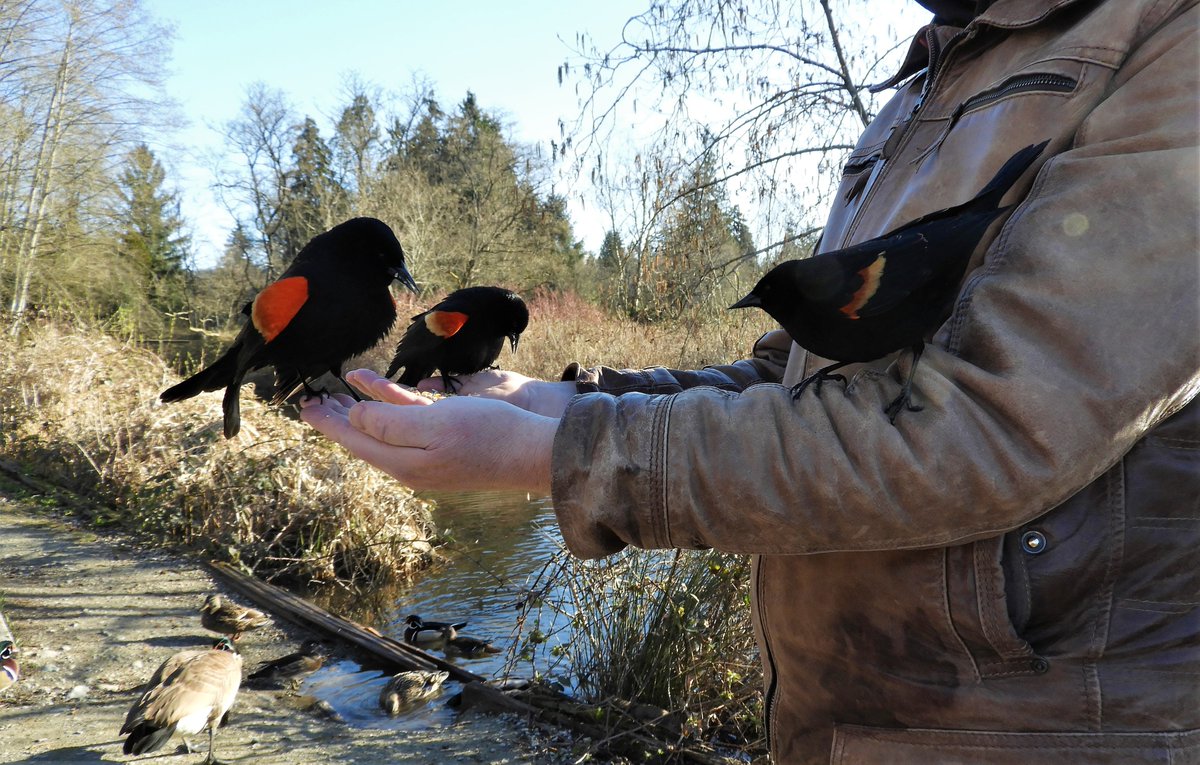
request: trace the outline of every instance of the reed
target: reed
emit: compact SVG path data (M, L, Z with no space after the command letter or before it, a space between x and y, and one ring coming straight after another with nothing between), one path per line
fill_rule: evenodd
M179 378L158 357L134 343L83 327L45 324L28 327L21 336L0 338L0 374L7 384L0 388L0 453L36 475L103 503L90 519L97 525L116 525L171 543L198 549L268 577L288 576L299 580L369 582L408 576L428 564L432 556L430 508L394 480L353 458L300 423L243 393L243 434L230 441L221 436L220 394L214 393L169 405L158 403L157 394Z
M585 702L637 709L641 719L673 732L680 740L699 740L751 758L766 752L762 702L762 673L753 632L749 602L749 559L713 551L643 551L631 549L598 561L581 561L562 549L542 570L529 589L538 596L526 599L518 624L519 655L544 676L557 679Z

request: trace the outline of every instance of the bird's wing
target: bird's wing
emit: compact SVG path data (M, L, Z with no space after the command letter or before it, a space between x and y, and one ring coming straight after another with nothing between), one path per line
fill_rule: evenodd
M431 333L443 339L453 336L467 323L469 316L465 313L456 311L440 310L431 310L424 315L424 323Z
M255 298L252 304L250 314L253 325L268 343L285 329L308 299L309 293L308 279L303 276L290 276L272 283L263 289Z
M197 657L210 651L206 650L190 650L177 653L170 657L159 666L145 686L145 690L129 711L125 722L120 732L123 735L130 732L148 717L148 710L163 692L164 682L175 682L170 678L175 678L181 669Z
M881 314L897 306L934 277L940 264L935 258L931 258L926 237L920 231L907 231L889 237L872 240L843 250L806 259L809 266L802 292L809 301L838 311L852 320Z
M213 710L225 711L230 706L240 684L242 660L241 656L226 651L206 650L188 658L181 664L155 688L148 692L143 718L159 726L174 724L181 719L203 712L211 718Z

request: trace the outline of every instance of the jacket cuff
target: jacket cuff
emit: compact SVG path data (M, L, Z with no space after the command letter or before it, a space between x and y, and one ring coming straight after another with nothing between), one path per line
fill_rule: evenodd
M555 436L552 455L552 500L567 549L580 558L598 558L618 552L629 544L645 548L670 547L665 525L663 476L666 448L666 423L672 397L629 393L621 397L592 393L574 397L566 409Z

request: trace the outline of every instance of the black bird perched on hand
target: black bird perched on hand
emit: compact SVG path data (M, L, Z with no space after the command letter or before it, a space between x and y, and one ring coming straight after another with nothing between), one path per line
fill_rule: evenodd
M999 207L1001 199L1043 151L1048 142L1023 148L1010 157L978 195L968 202L924 215L878 238L804 259L783 262L767 273L748 294L730 308L761 307L784 328L796 343L817 355L835 361L792 387L793 398L798 398L809 384L835 378L845 382L845 376L829 373L850 363L870 361L907 347L912 350L914 359L900 395L884 409L892 423L903 409L920 410L910 403L912 380L924 347L924 337L943 321L953 301L971 255L990 224L1012 206Z
M311 239L277 281L267 285L242 311L250 318L228 350L211 365L159 395L163 402L183 400L204 391L226 389L223 401L225 437L232 438L240 429L239 391L246 374L269 365L275 368L277 390L271 402L280 403L302 387L311 394L309 381L329 371L344 383L341 366L346 360L371 348L385 336L396 320L396 308L388 286L396 279L415 292L416 286L404 263L404 252L389 226L374 218L353 218Z
M480 286L461 289L452 293L431 309L415 316L397 346L395 355L385 375L390 378L403 368L405 372L397 379L400 384L411 386L432 375L435 369L439 370L447 392L454 392L454 375L469 375L490 367L501 353L504 340L508 339L515 353L519 337L528 324L528 310L523 300L513 292L497 287Z

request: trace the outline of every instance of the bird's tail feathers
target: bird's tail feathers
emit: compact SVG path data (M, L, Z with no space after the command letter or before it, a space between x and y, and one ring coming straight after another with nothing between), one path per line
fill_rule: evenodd
M164 746L174 733L175 725L157 728L148 722L142 722L133 728L123 746L123 753L138 755L156 751Z
M974 203L984 208L998 208L1001 201L1005 194L1017 181L1040 155L1050 141L1048 140L1041 143L1028 146L1018 151L1009 158L990 181L975 198Z
M188 378L160 393L160 400L165 403L178 401L193 397L202 392L213 391L226 387L230 384L236 372L239 346L235 345L228 350L212 364Z
M240 430L240 391L243 380L241 375L236 375L229 382L222 401L224 433L226 438L232 438L237 435Z

